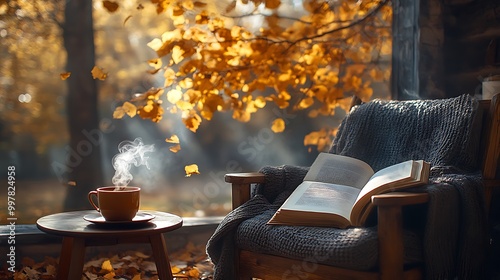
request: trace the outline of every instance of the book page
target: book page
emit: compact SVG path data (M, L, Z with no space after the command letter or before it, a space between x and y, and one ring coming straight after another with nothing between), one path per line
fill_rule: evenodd
M358 224L360 220L360 215L363 214L363 209L371 202L371 195L385 193L400 188L407 187L415 184L419 181L415 180L419 171L422 167L421 165L422 161L416 161L410 160L390 166L376 172L365 186L360 192L353 207L350 218L356 221L352 222Z
M307 182L302 183L281 207L281 209L290 210L298 210L312 212L317 212L334 213L349 219L350 215L351 209L359 193L359 189L347 186L312 182Z
M313 181L329 183L354 187L360 189L365 185L374 173L371 167L363 161L357 159L344 156L327 153L320 153L310 168L309 172L305 176L304 181Z
M363 196L375 189L381 186L385 187L384 191L388 188L396 186L399 183L405 180L413 181L415 177L416 173L415 171L418 166L414 166L415 162L411 160L394 165L388 167L378 171L371 178L360 193L359 196Z

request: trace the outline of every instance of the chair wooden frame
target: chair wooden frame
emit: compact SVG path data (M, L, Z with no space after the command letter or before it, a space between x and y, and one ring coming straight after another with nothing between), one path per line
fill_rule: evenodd
M271 255L261 254L240 249L235 260L235 270L240 279L247 279L258 278L266 280L299 279L317 280L324 279L381 279L385 280L400 279L422 279L424 274L423 267L414 267L405 269L403 262L404 258L402 216L402 210L404 206L426 203L429 199L428 193L409 193L395 192L379 195L373 195L372 200L373 204L377 206L379 246L379 270L374 272L358 271L318 264L314 264L314 269L306 269L308 264L301 260L297 260ZM483 110L484 114L480 138L481 138L482 173L485 189L486 206L489 211L494 187L500 187L500 179L495 179L500 157L500 94L496 94L491 100L481 100L479 104ZM233 209L250 199L251 185L265 182L265 176L260 173L234 173L225 175L225 181L232 184L232 203ZM295 275L286 275L295 268L302 268L300 278Z

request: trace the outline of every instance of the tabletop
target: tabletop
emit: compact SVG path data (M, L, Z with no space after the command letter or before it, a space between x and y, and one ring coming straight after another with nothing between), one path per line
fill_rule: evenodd
M183 222L182 218L173 214L157 211L138 211L141 213L145 213L155 216L151 220L144 222L112 223L95 223L85 220L83 216L90 215L95 216L96 210L84 210L82 211L64 212L45 216L37 220L36 224L40 230L51 234L63 236L82 237L101 237L126 236L156 234L171 231L180 228Z

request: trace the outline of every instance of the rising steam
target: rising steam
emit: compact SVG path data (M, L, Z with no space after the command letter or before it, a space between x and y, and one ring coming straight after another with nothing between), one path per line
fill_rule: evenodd
M141 138L137 138L133 141L122 141L118 146L119 154L115 155L112 160L113 166L115 170L115 173L112 179L112 183L115 185L115 189L119 189L125 187L134 178L130 172L132 164L137 167L144 165L149 169L148 162L147 164L148 157L145 157L145 152L154 152L154 145L144 145Z

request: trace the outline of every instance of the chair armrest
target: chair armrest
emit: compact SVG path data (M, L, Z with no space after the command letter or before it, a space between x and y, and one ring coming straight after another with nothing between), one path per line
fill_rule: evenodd
M397 192L391 192L389 193L381 194L377 195L373 195L371 199L373 204L377 206L402 206L409 205L420 204L428 202L429 198L428 193L419 193Z
M241 205L250 199L251 185L258 183L265 183L265 175L261 173L257 172L252 172L250 173L231 173L225 175L225 182L231 183L232 191L232 205L233 209L234 209Z
M402 206L425 203L429 201L429 197L428 193L414 193L392 192L384 194L372 196L372 203L377 206L378 224L379 254L379 262L381 273L384 276L383 279L403 279L404 255Z

